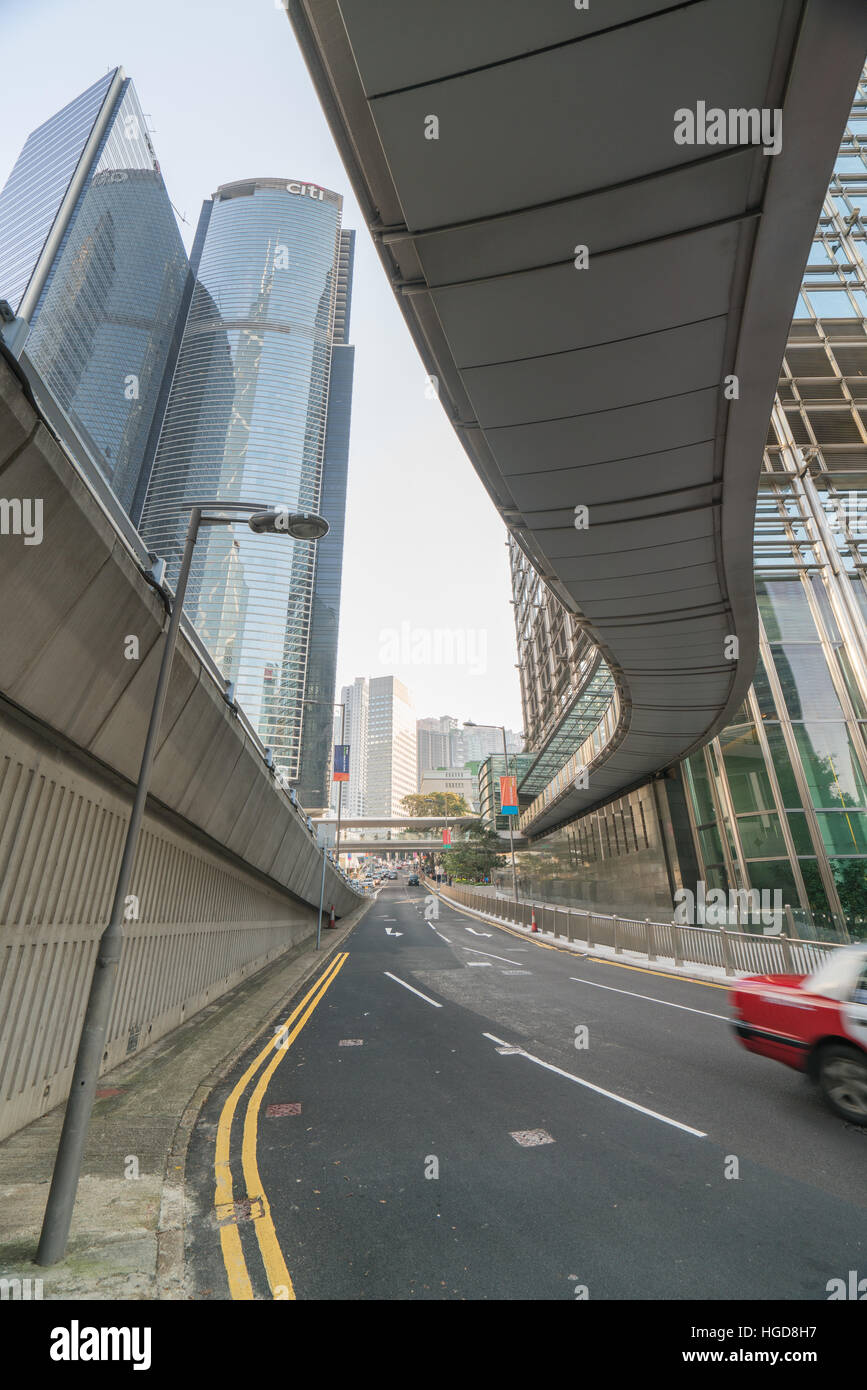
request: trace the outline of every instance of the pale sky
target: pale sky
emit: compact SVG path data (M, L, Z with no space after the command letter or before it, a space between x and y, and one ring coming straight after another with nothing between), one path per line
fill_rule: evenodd
M316 182L344 194L344 226L358 230L351 326L356 360L337 686L359 676L398 675L414 694L418 717L444 714L522 729L505 529L437 402L426 397L424 371L361 217L284 11L271 0L0 0L0 45L6 57L0 96L0 187L5 181L29 132L112 67L122 65L133 81L150 124L157 156L189 250L201 202L221 184L248 177L287 177Z

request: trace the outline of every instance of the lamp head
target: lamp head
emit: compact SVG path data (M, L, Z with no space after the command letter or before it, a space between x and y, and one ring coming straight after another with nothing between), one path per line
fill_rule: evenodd
M270 511L255 513L248 519L248 525L257 534L283 534L295 539L319 540L329 533L329 524L325 518L313 513L293 513L284 508L277 508Z

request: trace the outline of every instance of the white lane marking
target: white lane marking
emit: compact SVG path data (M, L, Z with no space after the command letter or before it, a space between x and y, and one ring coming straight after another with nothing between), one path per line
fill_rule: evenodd
M434 928L435 932L442 940L446 942L446 944L451 944L449 939L445 937L438 931Z
M583 980L577 977L569 977L572 981L588 985L592 987L601 988L610 992L616 992L647 1001L673 1007L724 1021L731 1022L729 1016L720 1015L707 1011L663 1000L635 992L604 985L594 981Z
M430 1004L435 1007L442 1007L442 1004L433 1000L411 985L395 976L391 972L385 971L384 974L393 980L420 997Z
M478 931L470 927L465 927L466 930L472 934L490 939L492 934Z
M478 967L485 968L492 968L490 961L479 961L477 962L466 962L466 968Z
M522 1048L517 1048L516 1053L552 1072L601 1095L624 1105L633 1110L670 1125L694 1136L702 1138L707 1137L706 1133L642 1106L616 1093L609 1091L561 1069L527 1052ZM488 1033L482 1035L502 1047L510 1046L502 1040Z
M464 946L463 950L477 954L481 954L507 963L513 965L518 965L519 963L492 953L481 950L478 948L468 948Z

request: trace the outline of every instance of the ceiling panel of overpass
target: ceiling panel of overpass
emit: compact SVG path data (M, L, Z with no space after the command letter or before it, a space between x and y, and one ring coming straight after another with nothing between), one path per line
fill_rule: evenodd
M867 6L860 0L698 0L691 3L609 0L579 12L568 0L289 0L301 38L353 179L370 221L385 228L382 253L428 371L435 373L470 456L505 520L555 593L584 620L615 672L625 712L618 747L587 790L569 793L569 813L674 761L724 723L745 696L758 653L751 542L755 495L773 393L802 271L867 44ZM783 110L783 152L770 158L758 146L676 145L674 112L705 107ZM737 372L740 398L726 401L722 382ZM727 636L739 638L740 662L725 659ZM589 507L589 528L575 529L575 507ZM589 269L573 264L577 245L589 247ZM438 139L423 137L428 116L439 118Z

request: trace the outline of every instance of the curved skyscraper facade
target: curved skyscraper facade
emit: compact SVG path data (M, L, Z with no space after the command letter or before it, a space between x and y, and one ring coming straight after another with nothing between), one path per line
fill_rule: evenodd
M135 517L135 503L147 474L158 427L163 380L175 360L177 327L188 291L189 265L134 84L116 67L30 135L0 196L0 294L30 325L25 352L47 388L74 425L123 507Z
M342 198L334 192L300 181L257 179L221 186L203 209L192 257L196 280L140 526L150 548L167 560L170 582L177 574L191 504L204 498L281 505L293 510L324 511L333 529L342 535L348 441L348 409L340 415L342 448L327 448L330 379L335 346L345 346L351 257L341 225ZM308 779L325 793L334 684L318 705L306 696L312 620L321 603L317 543L253 534L245 523L203 530L196 549L185 607L254 726L288 780ZM329 730L312 771L302 767L302 739L314 721ZM341 555L329 565L328 585L335 650Z

